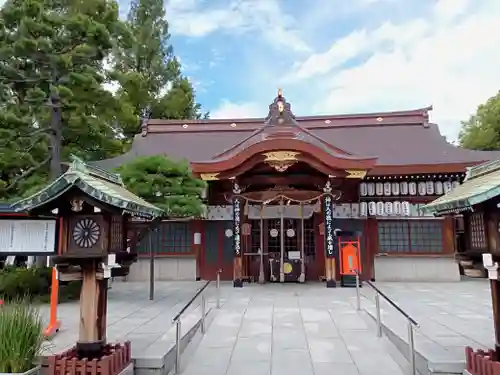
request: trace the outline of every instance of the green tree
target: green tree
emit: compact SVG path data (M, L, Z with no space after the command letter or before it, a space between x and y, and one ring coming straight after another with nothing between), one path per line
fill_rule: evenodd
M121 176L127 188L132 192L149 202L165 210L168 216L173 217L189 217L201 215L204 211L204 205L202 199L203 192L206 187L206 182L195 178L190 171L188 162L184 161L180 162L174 161L162 155L157 155L153 156L139 157L123 165L116 170Z
M118 19L118 6L115 1L101 0L7 0L0 12L0 198L6 199L20 196L35 186L61 174L61 164L71 153L87 160L102 159L122 153L121 130L119 126L119 117L130 112L103 86L107 81L104 59L117 44L127 40L126 26Z
M173 49L170 43L169 25L165 19L164 0L132 0L130 11L128 15L127 23L133 35L134 40L132 44L115 49L112 60L113 70L112 76L119 84L117 95L121 101L127 103L134 108L135 120L122 124L125 137L130 140L139 132L139 117L147 115L159 119L196 119L202 117L200 110L201 106L196 101L193 87L187 78L182 75L180 63L173 53Z
M488 99L486 103L479 105L475 114L471 115L467 121L463 121L461 130L459 134L459 141L461 146L470 149L491 151L489 150L500 150L500 90L496 95Z

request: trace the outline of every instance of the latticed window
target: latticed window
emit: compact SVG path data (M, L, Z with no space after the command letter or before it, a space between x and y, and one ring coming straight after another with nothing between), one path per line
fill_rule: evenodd
M192 246L193 232L189 222L164 222L159 226L158 230L145 236L139 245L137 249L139 253L149 253L150 245L152 246L155 254L167 254L192 253ZM150 240L150 235L152 236Z
M487 247L486 236L483 213L475 213L470 215L470 235L471 247L477 249L483 249Z
M435 221L415 220L413 221L380 221L378 224L379 246L379 253L434 253L443 251L443 240L442 225L441 221Z
M121 251L125 250L123 232L123 220L122 216L113 216L111 223L111 249L114 251Z

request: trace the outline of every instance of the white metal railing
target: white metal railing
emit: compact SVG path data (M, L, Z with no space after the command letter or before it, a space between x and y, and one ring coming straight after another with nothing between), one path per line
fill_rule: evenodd
M375 292L376 321L377 325L377 337L382 337L382 326L380 302L380 296L386 300L392 307L406 318L408 331L408 359L410 366L411 375L417 375L415 356L414 333L414 328L419 328L419 323L415 320L407 313L379 289L369 280L364 280L364 282L372 288ZM353 270L356 276L356 289L357 311L361 310L361 295L360 290L361 280L361 276L357 270Z
M175 374L179 374L181 370L181 319L183 315L196 299L201 295L201 321L200 328L203 335L206 331L206 300L204 292L211 282L212 281L207 281L194 295L184 306L174 318L172 319L172 323L176 325L175 363L174 368ZM222 271L220 268L216 273L216 308L219 309L220 307L220 274Z

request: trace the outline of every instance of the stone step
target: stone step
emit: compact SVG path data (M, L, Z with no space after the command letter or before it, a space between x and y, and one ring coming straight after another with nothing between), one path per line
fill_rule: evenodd
M176 326L169 321L164 323L172 326L156 341L146 347L136 347L136 350L132 344L132 357L134 361L134 371L135 375L166 375L173 372L175 366L176 348ZM201 335L201 323L202 319L201 308L202 307L198 306L192 310L181 318L181 354L184 353L195 339L197 335ZM212 303L207 304L205 323L207 329L213 318L213 312Z
M433 374L440 375L460 375L464 373L465 365L465 351L462 359L457 358L456 353L450 353L437 344L419 335L418 329L414 331L415 358L417 371L422 375L429 375ZM386 315L382 314L382 332L408 361L409 357L408 330L406 319L402 316L398 319L392 315ZM376 325L376 311L374 306L369 306L364 309L367 314Z

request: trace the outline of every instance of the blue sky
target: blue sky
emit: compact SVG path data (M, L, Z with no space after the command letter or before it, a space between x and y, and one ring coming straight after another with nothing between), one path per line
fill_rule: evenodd
M500 1L496 0L190 0L166 0L165 5L171 28L173 45L184 66L184 71L195 83L199 100L214 118L264 116L277 88L281 86L296 115L328 114L408 109L434 105L431 120L439 123L442 133L451 140L456 139L460 125L480 104L500 90L500 33L496 31L500 22Z
M409 109L433 105L432 120L440 125L442 133L451 140L456 139L460 125L477 107L500 89L500 0L164 0L175 53L180 57L185 74L191 78L196 88L198 100L213 118L265 116L279 86L297 115L330 114ZM128 12L129 0L120 0L122 14Z

